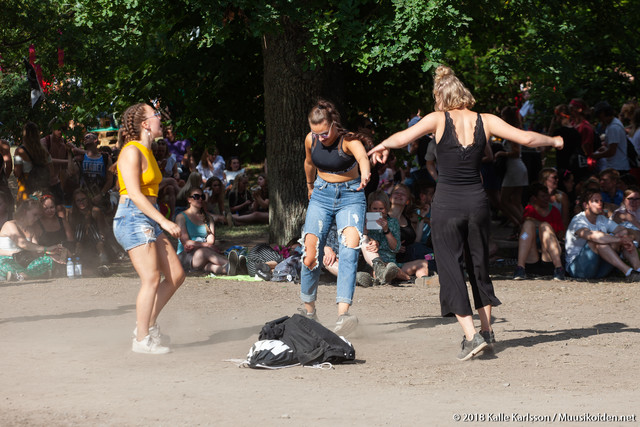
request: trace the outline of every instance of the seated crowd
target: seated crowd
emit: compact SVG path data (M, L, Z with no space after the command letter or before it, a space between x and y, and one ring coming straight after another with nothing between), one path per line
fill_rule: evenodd
M517 263L513 277L517 280L534 273L564 281L566 275L581 279L600 279L617 270L627 281L640 281L640 262L637 249L640 238L640 190L636 181L640 176L637 159L628 159L629 146L640 152L640 107L618 118L607 102L598 103L592 112L598 120L597 128L588 121L591 111L581 99L557 107L548 133L564 137L563 151L528 151L506 141L491 141L494 158L485 158L482 169L483 181L494 217L513 228L512 240L517 240ZM117 150L99 147L96 134L85 133L82 148L64 138L65 125L55 120L50 123L51 133L42 139L37 125L27 122L13 159L5 155L0 190L0 274L11 279L35 278L56 273L56 266L64 264L68 257L79 257L88 272L109 273L109 265L125 255L114 239L111 225L118 198L116 172ZM247 273L247 259L239 251L227 251L216 243L215 225L267 224L269 220L269 191L266 173L257 174L253 186L238 157L231 157L229 166L215 147L205 148L196 164L189 140L178 140L170 127L154 144L153 153L163 174L158 201L160 212L177 223L181 230L177 252L186 272L195 271L217 275ZM366 286L413 280L423 284L436 270L430 227L431 204L437 183L437 162L434 137L425 137L411 144L408 153L396 151L385 164L372 168L373 176L366 190L369 212L378 214L363 237L357 285ZM335 232L330 234L322 251L325 271L337 275L339 260L339 243ZM518 109L505 108L502 116L515 126L524 127ZM6 178L13 172L19 184L14 199ZM420 118L417 114L407 122L414 125Z
M112 224L118 201L118 181L115 176L118 151L107 146L99 147L97 134L86 132L81 147L64 137L66 126L55 118L49 125L51 132L43 138L37 125L30 121L24 125L21 138L12 158L5 142L8 154L4 155L0 183L0 277L16 280L64 274L68 258L81 263L85 274L110 275L109 265L124 258L126 254L114 239ZM245 257L238 257L230 263L222 248L215 245L215 224L247 224L268 222L269 197L266 174L260 174L251 188L237 157L233 157L230 169L225 171L224 160L215 148L204 152L200 164L194 166L189 140L177 141L171 129L166 129L165 137L154 142L153 153L163 174L158 201L159 209L181 227L182 233L177 247L185 270L219 274L243 272ZM10 187L8 179L12 173L16 176L18 186L16 195Z

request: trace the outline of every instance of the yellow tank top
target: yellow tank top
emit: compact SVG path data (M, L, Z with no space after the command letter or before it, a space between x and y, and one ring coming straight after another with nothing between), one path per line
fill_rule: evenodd
M140 187L142 194L146 196L157 197L159 190L159 185L162 180L162 174L155 158L150 150L137 141L131 141L125 145L125 147L132 144L138 148L147 161L147 168L140 177ZM119 195L128 195L124 181L120 172L120 166L118 162L118 171Z

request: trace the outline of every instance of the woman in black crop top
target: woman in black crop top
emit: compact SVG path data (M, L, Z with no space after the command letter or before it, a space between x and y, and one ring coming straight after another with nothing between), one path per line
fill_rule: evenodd
M329 102L321 100L312 109L308 117L311 132L306 136L305 142L306 156L304 164L309 198L310 199L301 241L304 245L303 260L301 279L301 298L304 304L304 309L300 309L303 315L317 319L315 312L315 305L322 253L328 232L335 220L340 238L337 288L338 320L334 332L343 336L353 331L357 325L357 317L348 313L355 289L357 263L365 219L366 205L364 189L370 178L370 163L362 143L367 137L362 134L352 134L343 129L340 122L340 116L335 107Z
M481 182L479 169L483 155L493 158L487 140L494 135L528 147L550 146L560 149L564 146L562 137L551 137L513 127L493 114L479 114L470 110L476 102L473 96L448 67L439 66L435 74L433 91L436 111L426 116L413 126L390 137L369 152L374 162L385 162L390 149L405 147L412 141L424 135L435 133L439 178L432 206L432 238L441 286L440 291L442 316L455 315L465 334L458 359L466 361L495 341L490 322L492 306L499 305L500 301L495 296L488 270L488 235L490 227L490 214L488 201ZM472 317L472 311L462 268L463 257L466 251L471 260L467 264L475 305L481 321L481 331L477 333Z

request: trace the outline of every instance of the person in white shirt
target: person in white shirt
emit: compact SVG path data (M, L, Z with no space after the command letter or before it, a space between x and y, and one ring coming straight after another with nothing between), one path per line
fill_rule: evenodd
M606 126L605 133L605 138L602 147L592 154L595 159L606 159L606 168L610 168L618 170L622 174L629 171L630 167L627 155L627 139L626 132L622 123L615 115L614 109L605 101L600 101L594 107L594 114L602 124Z
M581 201L584 211L576 215L572 220L566 233L566 272L574 277L590 279L606 277L615 268L621 271L629 282L635 282L640 281L640 260L630 233L625 227L616 223L603 215L603 208L602 197L599 191L594 189L586 189L582 196ZM618 254L622 254L631 267L621 259Z

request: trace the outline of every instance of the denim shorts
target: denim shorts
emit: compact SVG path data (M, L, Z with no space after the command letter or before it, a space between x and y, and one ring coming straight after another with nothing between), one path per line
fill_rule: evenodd
M116 239L126 252L136 247L156 241L158 236L163 232L162 228L153 220L143 214L130 198L126 198L125 201L119 204L113 222L113 230Z

